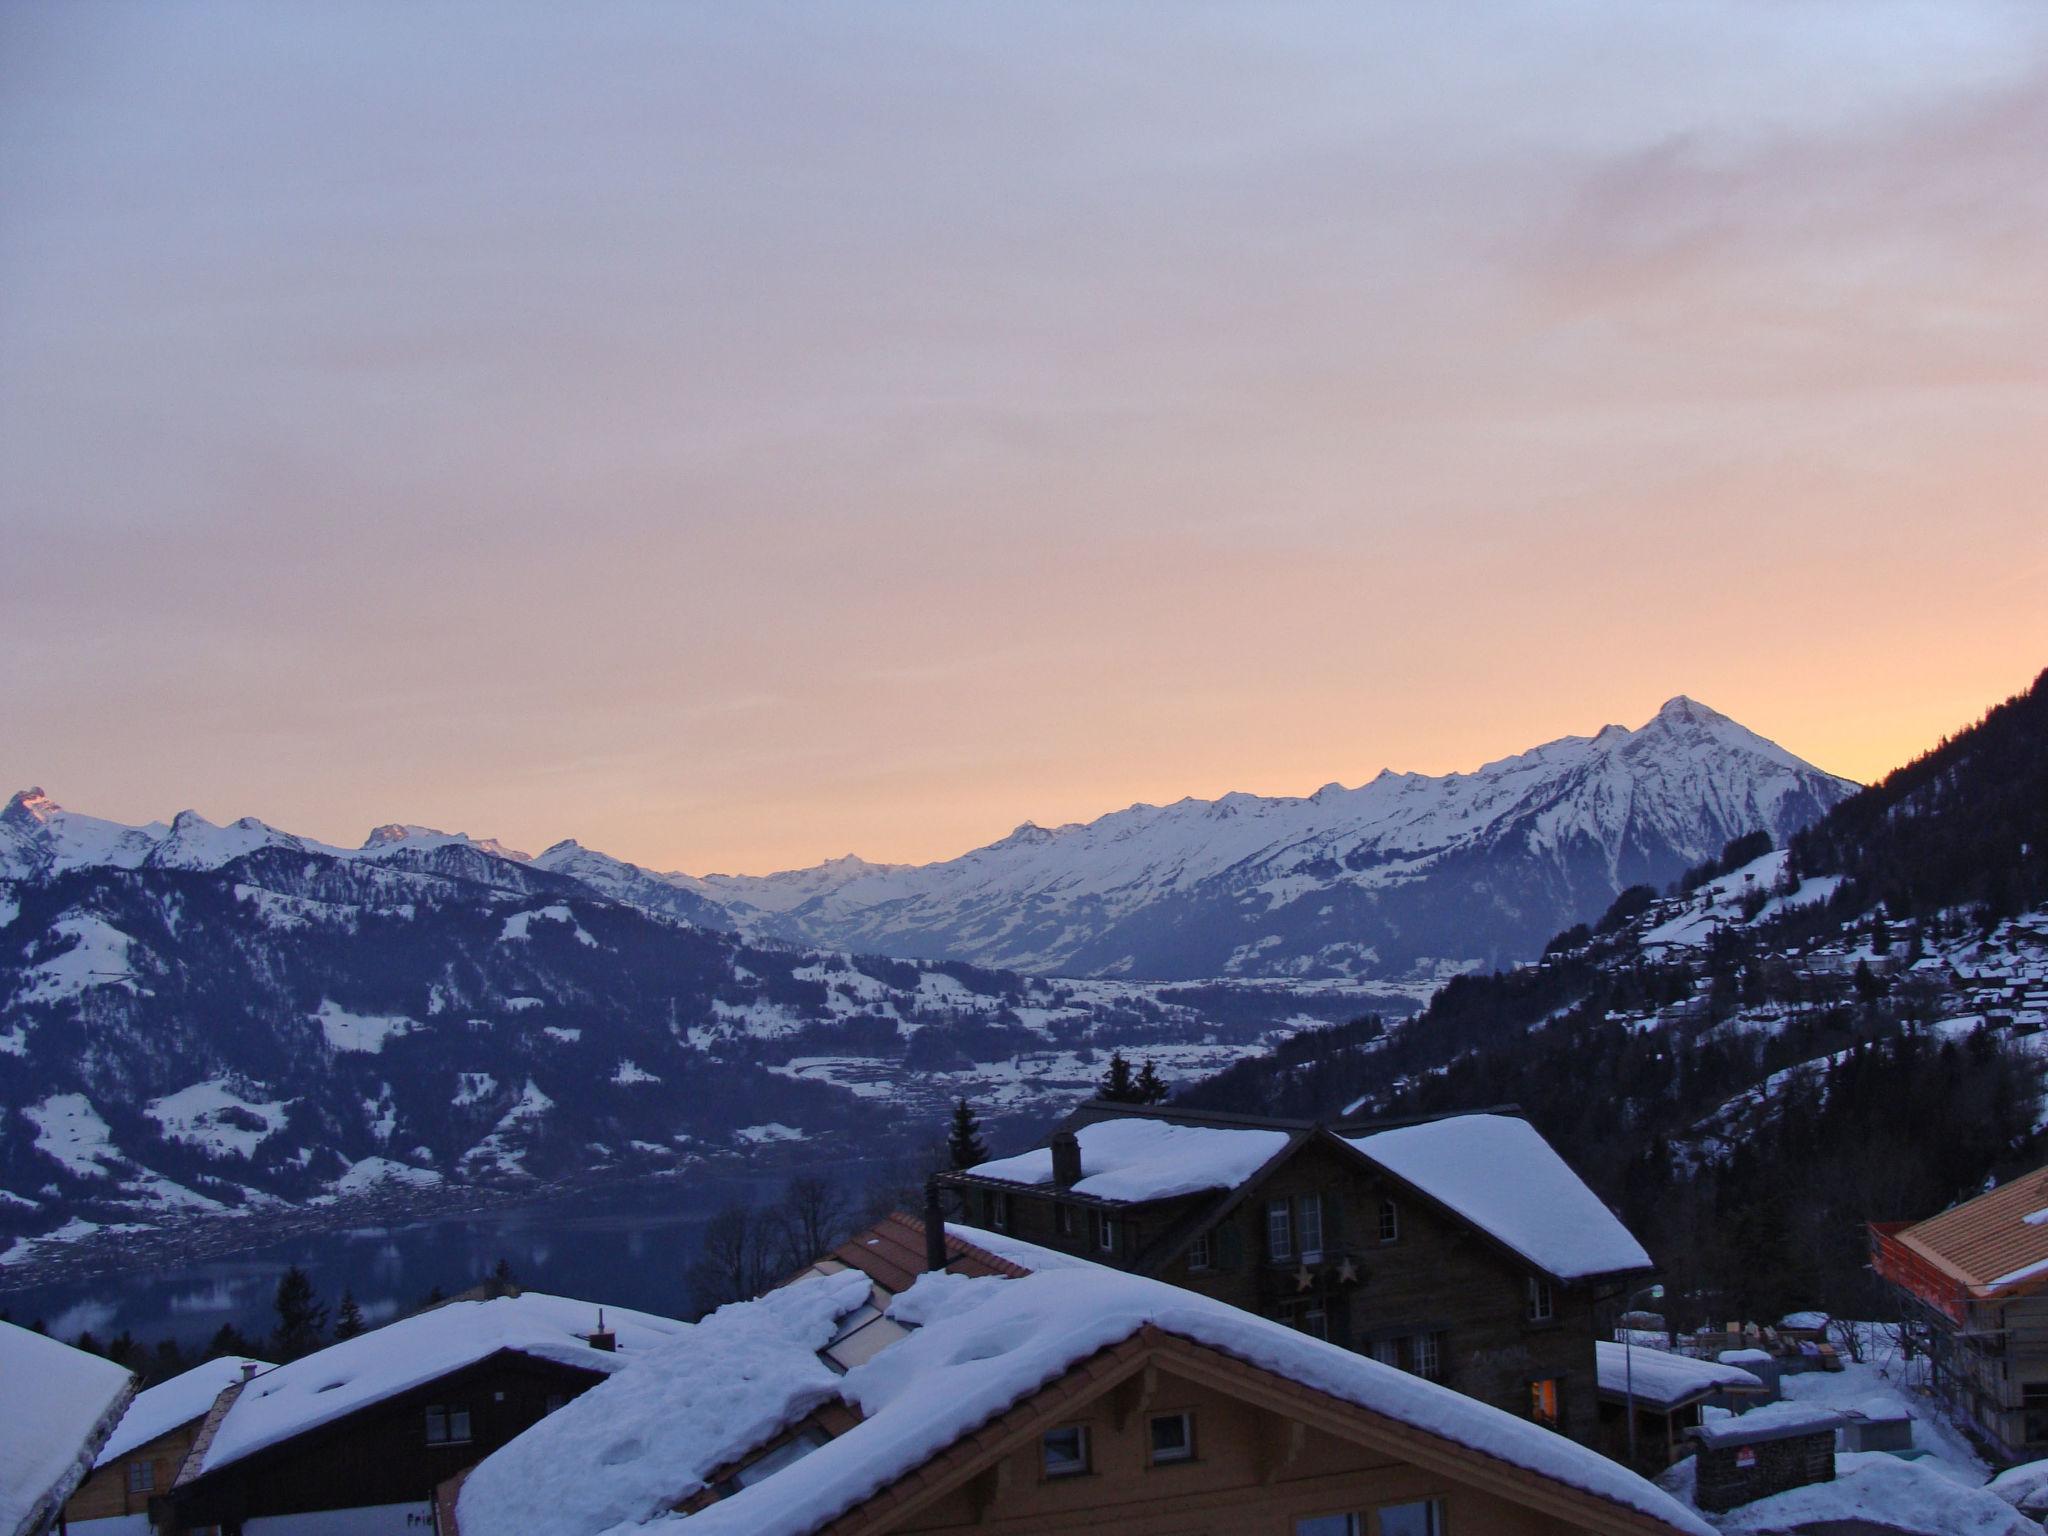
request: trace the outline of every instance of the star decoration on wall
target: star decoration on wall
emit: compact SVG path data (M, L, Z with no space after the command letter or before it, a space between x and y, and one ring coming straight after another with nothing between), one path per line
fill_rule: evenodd
M1303 1263L1296 1271L1294 1277L1296 1281L1298 1291L1305 1292L1312 1289L1315 1279L1314 1273Z
M1358 1268L1354 1260L1347 1258L1340 1262L1338 1269L1338 1281L1343 1284L1357 1284L1359 1279Z

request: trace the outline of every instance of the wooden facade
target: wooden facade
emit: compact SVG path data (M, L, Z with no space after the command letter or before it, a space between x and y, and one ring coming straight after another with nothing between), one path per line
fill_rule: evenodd
M942 1176L963 1221L1180 1286L1336 1342L1593 1445L1600 1443L1595 1346L1598 1326L1620 1292L1621 1275L1573 1284L1536 1270L1493 1236L1375 1165L1321 1126L1295 1127L1282 1151L1237 1189L1141 1203L1094 1201L1055 1185L1021 1185L956 1173ZM1250 1127L1254 1122L1229 1116L1228 1125ZM1274 1241L1284 1221L1289 1241Z
M219 1531L220 1536L235 1536L247 1520L323 1511L428 1504L437 1485L484 1458L556 1408L604 1379L605 1373L505 1350L208 1472L188 1476L170 1491L170 1529L181 1532Z
M190 1450L202 1416L139 1445L109 1463L97 1467L64 1506L66 1524L136 1515L148 1516L167 1497Z

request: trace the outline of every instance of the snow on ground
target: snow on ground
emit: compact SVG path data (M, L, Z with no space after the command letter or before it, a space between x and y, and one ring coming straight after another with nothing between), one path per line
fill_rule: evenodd
M709 1473L751 1451L837 1395L838 1377L815 1353L832 1340L839 1319L868 1302L871 1282L860 1270L845 1270L798 1281L758 1299L721 1308L528 1430L479 1465L461 1489L458 1520L474 1536L590 1536L649 1521L701 1489Z
M1210 1188L1234 1188L1287 1146L1288 1132L1175 1125L1163 1120L1135 1119L1104 1120L1078 1129L1083 1177L1072 1186L1075 1193L1104 1199L1143 1201L1193 1193ZM1034 1185L1050 1183L1054 1179L1051 1149L1040 1148L1009 1158L986 1162L967 1171L976 1176Z
M1907 1365L1886 1330L1875 1325L1857 1324L1866 1359L1859 1363L1843 1355L1841 1372L1808 1372L1783 1376L1780 1388L1785 1400L1846 1411L1871 1403L1889 1404L1907 1411L1912 1417L1914 1446L1931 1453L1925 1465L1938 1465L1943 1477L1971 1488L1987 1482L1991 1471L1940 1409L1927 1389L1928 1362L1923 1354Z
M659 1076L641 1068L629 1058L620 1060L610 1081L615 1085L626 1086L641 1084L659 1084L662 1080Z
M58 1002L73 999L92 988L112 985L137 993L146 991L135 980L131 964L131 938L94 915L77 913L56 920L45 939L70 942L63 951L27 968L22 974L25 985L15 998L17 1004Z
M1548 1274L1565 1280L1652 1267L1642 1246L1529 1124L1507 1116L1472 1114L1346 1138L1353 1147L1485 1230Z
M124 1367L25 1329L0 1321L0 1382L6 1383L6 1431L0 1434L0 1531L23 1529L41 1504L60 1505L90 1470L92 1458L127 1401L132 1377ZM54 1506L41 1510L54 1518Z
M1931 1460L1909 1461L1884 1453L1838 1453L1834 1481L1807 1485L1709 1517L1722 1532L1754 1536L1810 1530L1856 1532L1871 1536L1890 1531L1905 1536L2040 1536L2040 1527L1989 1490L1959 1486ZM1662 1488L1692 1505L1696 1478L1695 1459L1687 1457L1658 1480Z
M240 1380L245 1363L263 1371L272 1368L269 1362L231 1356L212 1360L137 1394L97 1458L95 1466L105 1466L133 1450L207 1413L223 1389Z
M618 1352L595 1349L586 1339L598 1324L598 1304L527 1291L518 1296L448 1303L326 1348L255 1378L223 1417L207 1450L202 1471L210 1472L278 1442L404 1392L504 1350L611 1375L684 1331L689 1325L670 1319L605 1305L604 1324L617 1335Z
M777 1122L770 1122L741 1128L733 1133L735 1138L756 1145L778 1142L805 1140L807 1135L806 1131Z
M109 1178L113 1170L107 1165L120 1156L113 1148L110 1129L83 1094L53 1095L20 1111L22 1115L38 1127L35 1148L58 1161L76 1177Z
M267 1101L246 1096L235 1088L229 1078L213 1078L149 1102L145 1112L160 1123L165 1139L206 1148L215 1153L249 1158L263 1141L284 1127L292 1100Z
M581 1040L582 1032L581 1028L556 1026L543 1026L543 1033L563 1043L573 1044Z
M524 942L532 938L531 925L537 921L570 926L576 941L587 947L598 948L598 941L582 928L567 905L556 904L516 913L506 919L500 935L500 942Z
M460 1070L457 1074L456 1090L451 1100L452 1107L463 1107L486 1100L497 1091L497 1079L490 1073Z
M424 1027L417 1021L401 1015L358 1015L324 998L317 1011L311 1017L320 1024L330 1048L337 1051L380 1053L388 1039L411 1033Z
M442 1175L436 1171L380 1157L370 1157L357 1162L331 1184L331 1188L337 1194L355 1193L386 1183L397 1183L420 1187L430 1187L442 1183Z
M527 1125L540 1119L554 1106L554 1102L529 1077L518 1101L501 1117L490 1134L464 1154L461 1161L465 1167L484 1162L494 1163L501 1173L524 1174L525 1149L514 1145L512 1138Z

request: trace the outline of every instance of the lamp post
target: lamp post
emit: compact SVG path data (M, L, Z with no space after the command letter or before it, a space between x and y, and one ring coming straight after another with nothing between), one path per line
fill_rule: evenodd
M1637 1455L1637 1433L1632 1371L1632 1330L1618 1324L1617 1330L1624 1345L1628 1459L1633 1468ZM1665 1288L1659 1283L1630 1294L1623 1310L1624 1316L1633 1311L1639 1298L1662 1300Z

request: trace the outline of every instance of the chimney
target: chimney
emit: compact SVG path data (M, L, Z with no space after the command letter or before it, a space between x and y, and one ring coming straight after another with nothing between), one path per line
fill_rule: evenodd
M252 1360L243 1360L240 1365L241 1381L245 1383L253 1379L258 1369L258 1363Z
M616 1352L617 1342L615 1333L605 1327L602 1309L598 1311L597 1329L585 1337L592 1348L607 1352Z
M932 1271L945 1271L948 1261L944 1217L938 1180L934 1177L927 1180L924 1221L926 1254L925 1268Z
M1053 1183L1062 1188L1070 1187L1082 1178L1081 1151L1076 1133L1063 1129L1050 1138Z

